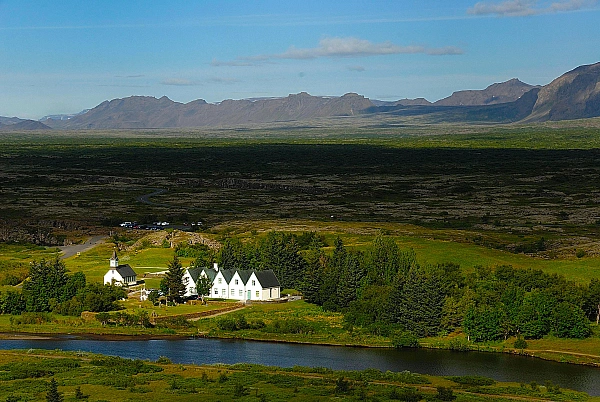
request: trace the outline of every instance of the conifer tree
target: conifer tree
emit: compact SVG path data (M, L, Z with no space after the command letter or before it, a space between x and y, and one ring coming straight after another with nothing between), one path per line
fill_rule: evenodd
M183 281L184 270L176 254L168 264L168 270L160 285L161 289L167 296L172 301L180 302L186 291L186 287Z
M48 385L48 390L46 396L46 401L49 402L62 402L63 398L62 394L58 392L58 386L56 381L53 377Z

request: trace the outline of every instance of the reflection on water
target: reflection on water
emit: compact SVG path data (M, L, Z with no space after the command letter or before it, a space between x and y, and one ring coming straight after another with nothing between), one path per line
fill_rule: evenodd
M83 351L136 359L156 360L159 356L165 356L177 363L211 364L216 363L232 364L242 362L285 367L300 366L323 367L339 370L358 370L374 368L384 371L409 371L422 374L441 375L479 375L493 378L499 381L529 382L534 381L542 385L547 379L563 387L583 391L593 395L600 395L600 369L546 361L527 357L493 353L473 352L466 353L441 350L413 349L394 350L390 349L337 347L300 344L292 344L231 340L204 339L103 341L62 338L47 340L0 340L0 349L61 349L71 351Z

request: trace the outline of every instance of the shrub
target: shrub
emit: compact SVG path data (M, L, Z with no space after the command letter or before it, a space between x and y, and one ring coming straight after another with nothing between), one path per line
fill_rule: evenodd
M452 376L448 377L445 377L459 384L464 385L483 386L496 384L494 380L490 378L481 376Z
M409 331L404 331L394 335L392 338L392 346L396 348L419 348L419 341L417 337L413 333Z
M394 388L389 395L389 399L394 400L398 400L408 402L417 402L423 400L423 395L417 391L413 388Z
M528 346L526 340L520 337L516 339L513 345L514 348L519 349L526 349Z
M289 334L309 334L315 332L314 326L309 322L303 320L297 319L288 319L284 320L275 320L265 327L265 331L272 333Z
M445 401L453 401L457 397L453 394L453 390L450 388L440 386L438 387L437 388L437 393L436 397L438 400Z

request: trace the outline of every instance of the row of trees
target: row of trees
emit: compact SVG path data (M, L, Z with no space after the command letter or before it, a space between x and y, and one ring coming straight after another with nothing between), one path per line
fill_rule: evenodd
M6 314L19 314L23 312L48 312L53 311L61 314L77 316L84 311L100 312L113 310L119 308L117 301L125 297L126 293L121 287L87 282L85 274L79 272L69 275L63 262L57 259L50 262L44 260L33 262L30 266L28 278L23 283L22 292L14 291L8 291L0 295L0 312Z
M494 268L477 267L467 275L458 265L449 263L426 265L418 265L414 251L400 249L392 238L380 235L362 251L348 249L340 238L336 239L332 253L324 253L322 239L314 233L302 235L303 243L293 234L272 232L257 242L244 243L235 238L226 240L221 251L209 261L200 257L196 263L206 267L213 260L219 261L224 268L257 269L273 269L284 287L300 289L308 302L323 306L326 310L343 312L348 324L369 328L375 333L385 334L392 330L408 331L419 337L431 336L460 328L475 341L494 340L516 335L531 339L550 334L560 337L583 338L590 335L590 319L597 321L600 316L600 281L595 279L587 285L579 285L567 280L562 276L531 269L515 269L507 265Z
M378 333L392 329L407 330L420 337L436 335L442 331L452 331L460 327L474 340L481 341L500 339L515 335L527 338L539 338L550 333L559 337L583 338L590 335L589 317L597 320L600 302L600 281L594 280L585 287L566 280L563 276L546 274L539 270L513 268L509 266L501 266L494 269L479 267L467 275L456 264L418 265L413 250L401 251L391 238L378 236L366 250L361 252L348 250L338 237L331 257L316 247L305 254L307 266L300 287L307 301L323 306L325 309L344 312L345 320L351 324L369 328Z

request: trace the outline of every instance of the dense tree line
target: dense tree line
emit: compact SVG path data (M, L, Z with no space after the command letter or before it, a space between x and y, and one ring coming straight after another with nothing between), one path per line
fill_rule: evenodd
M476 267L473 272L466 274L456 264L418 265L413 250L400 250L392 239L380 235L363 251L354 251L345 247L341 239L336 239L332 255L326 255L318 246L309 250L304 254L306 268L300 286L306 301L320 305L329 310L343 312L347 324L369 328L374 333L387 335L392 331L407 331L419 337L431 336L461 328L474 341L496 340L516 336L532 339L551 334L558 337L584 338L590 335L590 319L600 319L600 281L595 279L585 286L568 281L562 276L531 269L516 269L507 265L494 268Z
M302 280L306 266L306 261L302 254L303 249L309 248L311 244L324 245L323 239L314 232L307 232L301 235L279 232L269 232L265 237L255 241L243 243L237 238L229 238L225 240L219 253L211 261L210 256L201 256L194 265L199 266L208 266L209 262L217 261L223 269L252 269L259 270L272 269L279 280L283 288L298 288Z
M258 241L244 243L236 238L227 239L218 255L212 256L223 268L256 269L273 269L284 287L300 289L307 302L322 306L325 310L342 312L348 325L364 327L377 334L386 335L399 331L421 337L430 336L462 329L473 341L483 341L505 339L511 336L534 339L550 334L558 337L584 338L590 335L590 320L600 321L600 280L594 279L587 285L579 285L567 280L563 276L530 269L516 269L510 266L477 267L468 274L456 264L446 263L424 265L418 264L414 250L401 250L392 238L379 234L368 247L358 251L347 248L340 238L335 239L332 252L325 252L323 239L315 233L309 232L299 236L287 233L271 232ZM207 260L198 259L207 267Z
M51 262L43 260L33 262L30 266L28 278L23 282L22 292L9 290L5 293L0 294L0 313L9 314L20 314L24 312L55 312L60 314L78 316L84 311L100 312L113 310L118 308L117 300L125 298L125 291L121 288L116 286L93 283L88 284L85 275L80 272L69 274L63 262L58 259Z

